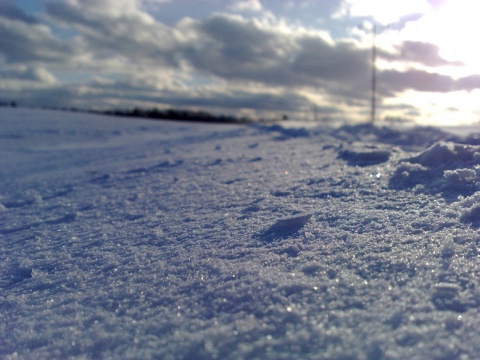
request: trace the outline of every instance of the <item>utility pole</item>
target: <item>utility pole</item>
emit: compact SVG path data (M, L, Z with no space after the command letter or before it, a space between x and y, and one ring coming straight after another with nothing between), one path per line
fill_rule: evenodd
M371 24L373 25L372 30L372 38L371 61L371 69L372 73L371 82L371 123L373 124L375 123L376 103L376 47L376 24Z

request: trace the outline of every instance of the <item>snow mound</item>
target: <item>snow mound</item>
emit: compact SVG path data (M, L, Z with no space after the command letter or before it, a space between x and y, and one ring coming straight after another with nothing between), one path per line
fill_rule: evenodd
M356 166L367 166L379 164L383 163L389 160L391 154L391 150L377 145L373 145L360 143L355 143L348 148L339 152L339 157L342 159L347 161L349 165Z
M480 146L467 145L443 142L438 142L418 155L406 160L412 163L417 163L427 167L447 169L453 167L458 168L459 164L468 165L476 165L480 164Z
M447 142L438 142L415 156L404 159L401 161L391 179L390 185L395 188L410 188L421 185L416 190L428 192L440 192L452 199L459 195L470 195L480 188L480 146L462 144Z
M352 142L357 141L369 141L381 144L387 144L397 146L408 151L420 151L440 141L450 141L459 142L460 138L452 134L443 131L437 128L429 127L403 127L397 128L386 126L375 126L371 124L359 124L355 125L345 125L335 130L333 135L344 141Z

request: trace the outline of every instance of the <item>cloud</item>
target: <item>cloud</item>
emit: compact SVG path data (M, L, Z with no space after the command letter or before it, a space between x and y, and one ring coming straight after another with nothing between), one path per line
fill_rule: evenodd
M0 72L0 76L4 79L14 79L23 80L40 83L47 84L47 85L56 84L57 80L54 75L44 68L38 67L15 66L10 69Z
M407 0L392 2L381 0L344 0L336 16L341 17L354 17L368 19L380 24L385 25L395 24L400 25L404 22L410 21L411 17L417 17L417 14L423 14L429 11L431 6L426 0Z
M20 21L29 24L36 24L39 22L36 18L25 13L14 5L13 1L9 0L3 0L0 4L0 18L4 18L12 20Z
M196 36L184 49L183 56L195 69L226 79L235 79L249 81L255 81L267 83L286 83L285 69L288 69L288 59L296 50L296 46L292 38L287 34L278 34L270 27L266 26L255 20L246 20L240 16L226 15L215 15L203 21L197 21L186 24Z
M392 23L388 25L388 29L401 30L410 22L414 22L420 20L426 14L422 13L411 13L413 14L408 14L400 17L400 19L396 22Z
M358 77L367 66L367 53L357 49L347 42L331 43L318 35L306 33L300 34L293 32L284 23L244 18L238 15L216 14L202 20L185 19L173 27L169 27L152 19L137 9L127 12L114 11L120 6L107 6L104 2L67 0L69 1L47 3L47 14L62 25L75 28L87 46L89 51L100 67L102 61L116 56L131 67L136 63L138 68L149 66L151 70L167 67L185 70L185 65L191 70L226 80L261 83L276 86L324 86L325 81L335 81L335 77L339 75L341 82L347 82ZM134 1L123 0L124 6L132 8Z
M223 79L253 82L274 86L306 87L305 86L325 88L334 83L338 87L350 87L359 81L366 81L365 73L369 70L368 52L357 48L347 41L332 42L315 33L303 32L291 32L282 28L280 24L267 24L254 20L248 20L238 16L217 14L203 21L191 21L188 26L196 36L195 40L184 48L183 57L195 70L213 75Z
M456 82L456 86L455 89L458 90L462 90L471 91L476 89L480 89L480 75L476 74L475 75L471 75L466 77L461 78Z
M229 6L229 9L235 11L247 11L258 12L262 10L262 5L260 1L258 0L241 0L237 1L233 4Z
M380 90L380 94L384 96L390 97L407 90L413 90L422 92L445 93L456 91L470 91L480 89L480 75L476 74L456 79L452 77L448 76L416 69L410 69L405 71L389 70L381 71L378 76Z
M432 67L447 66L447 65L454 66L460 66L465 65L461 62L457 61L448 61L442 58L439 54L439 47L434 44L416 41L405 41L399 46L397 46L398 54L391 54L384 52L380 52L380 56L386 59L392 60L413 62Z
M9 19L0 16L0 33L2 40L0 43L0 58L9 63L53 62L59 63L65 61L70 55L74 53L74 47L57 39L46 25Z
M43 68L39 67L35 67L33 68L29 68L26 72L25 74L27 78L32 80L47 84L54 84L58 81L57 80L54 75L47 70Z
M446 1L447 0L427 0L431 5L432 7L437 8L441 7Z
M415 117L413 118L420 116L421 114L420 110L413 106L409 104L406 104L400 103L398 104L394 104L382 105L381 108L384 111L386 111L391 114L393 114L389 116L394 118L400 116L397 114L401 114L400 117Z
M101 66L101 62L116 59L118 64L127 63L129 70L135 63L139 68L148 63L153 67L177 66L177 59L175 55L176 47L181 46L181 39L182 35L162 24L154 21L152 17L136 8L135 1L123 0L121 5L116 1L81 1L69 0L62 2L49 2L46 7L47 13L56 23L75 29L79 36L87 47L86 51L90 52L91 61L95 61L97 66Z
M300 47L297 53L295 60L292 65L293 72L296 74L301 74L301 80L308 83L307 77L322 84L335 82L337 86L344 86L349 87L364 81L368 78L366 75L369 71L370 67L369 62L369 51L356 48L352 43L339 41L333 45L316 36L305 36L297 40Z
M455 80L448 76L415 69L411 69L406 71L390 70L385 70L379 73L378 77L383 95L388 96L393 96L394 94L402 92L406 90L414 90L424 92L436 92L445 93L450 91L454 88Z

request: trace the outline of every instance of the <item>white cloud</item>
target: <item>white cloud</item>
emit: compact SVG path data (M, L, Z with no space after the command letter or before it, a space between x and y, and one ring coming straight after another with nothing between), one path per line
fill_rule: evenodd
M53 84L57 83L57 80L54 75L47 70L43 68L39 67L37 67L29 69L26 75L32 79L46 84Z
M230 9L234 11L247 11L258 12L262 10L262 5L260 1L258 0L239 0L230 6Z
M137 0L140 4L145 5L149 4L150 5L158 5L163 4L170 3L173 1L171 0Z
M403 16L411 14L426 13L431 9L431 5L425 0L408 0L396 1L374 0L344 0L340 10L334 16L338 18L345 17L371 17L378 22L385 25L399 21Z
M12 66L6 66L4 70L1 73L1 77L8 80L16 79L25 82L47 85L52 85L57 83L57 80L53 74L44 68L36 66L14 65Z

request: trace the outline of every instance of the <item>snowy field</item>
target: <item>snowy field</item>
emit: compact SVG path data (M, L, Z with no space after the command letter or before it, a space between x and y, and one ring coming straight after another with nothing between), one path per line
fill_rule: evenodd
M308 128L250 125L214 125L128 119L74 113L2 108L0 114L0 359L480 359L480 280L479 276L480 216L480 136L461 136L431 128L397 130L367 126L313 127Z

